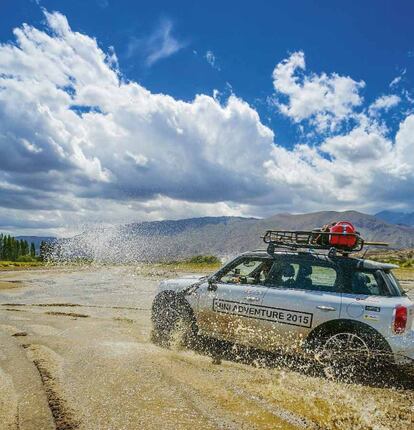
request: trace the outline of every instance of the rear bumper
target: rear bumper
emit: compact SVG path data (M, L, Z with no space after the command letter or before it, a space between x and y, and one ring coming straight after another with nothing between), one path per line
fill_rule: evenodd
M414 330L410 330L409 332L405 334L400 336L396 335L389 338L387 340L392 350L396 364L401 365L414 365Z

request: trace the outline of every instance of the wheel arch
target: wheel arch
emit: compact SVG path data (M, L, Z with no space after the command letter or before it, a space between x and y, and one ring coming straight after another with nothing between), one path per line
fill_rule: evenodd
M372 335L379 347L388 353L392 353L392 349L384 336L373 327L363 322L349 319L335 319L323 323L316 327L309 333L304 342L305 348L311 348L315 346L319 340L329 335L338 333L345 330L355 333L368 333Z
M184 310L191 319L195 321L195 316L194 311L190 304L185 298L184 294L173 290L163 290L156 295L153 301L151 308L152 314L152 318L156 317L154 314L156 307L159 302L169 302L178 309Z

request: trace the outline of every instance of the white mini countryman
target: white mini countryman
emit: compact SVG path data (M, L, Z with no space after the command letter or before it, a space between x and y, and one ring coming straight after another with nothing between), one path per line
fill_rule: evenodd
M204 338L211 338L267 351L310 352L321 361L341 364L345 361L363 365L387 362L404 365L414 363L414 304L406 295L391 270L397 266L351 257L349 253L362 250L364 242L358 233L343 227L343 232L333 229L333 225L309 232L267 231L264 237L269 249L244 253L209 277L189 277L162 281L153 303L152 310L153 334L156 339L168 342L177 327L185 328L188 335Z

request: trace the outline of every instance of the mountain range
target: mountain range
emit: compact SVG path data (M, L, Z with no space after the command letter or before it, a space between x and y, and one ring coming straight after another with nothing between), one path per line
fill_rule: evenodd
M305 214L278 214L265 219L230 217L209 217L137 223L108 228L92 229L72 238L57 240L56 255L63 259L79 257L105 261L129 262L134 261L178 260L192 255L216 255L222 257L229 257L250 249L265 248L261 237L267 229L310 230L333 221L346 220L352 222L366 240L386 242L396 248L414 248L414 227L389 223L377 217L354 211L339 212L331 211L323 211Z
M381 211L375 215L376 217L385 221L392 224L397 224L410 226L414 226L414 212L410 213L390 211Z

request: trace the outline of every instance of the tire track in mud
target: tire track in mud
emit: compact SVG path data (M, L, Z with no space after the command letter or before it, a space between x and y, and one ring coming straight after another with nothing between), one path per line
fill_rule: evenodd
M76 307L89 308L108 309L123 310L146 311L150 311L150 308L131 307L121 306L114 306L92 305L83 304L65 303L39 303L35 304L17 303L2 303L0 306L15 307Z
M19 412L18 397L11 377L5 372L0 367L0 381L1 391L0 400L2 423L3 428L10 430L20 430L19 421Z
M216 392L212 389L208 399L204 396L200 395L199 387L195 386L190 383L180 381L176 376L165 370L166 366L162 366L160 371L164 379L166 379L172 387L177 390L186 401L217 428L230 430L242 428L252 429L264 427L255 425L251 420L246 427L246 420L240 420L240 414L237 407L232 407L233 411L229 412L211 397L217 397ZM268 420L280 423L280 428L287 428L286 425L290 428L317 428L316 426L301 417L282 408L271 405L263 399L258 398L253 395L248 396L246 392L235 390L226 385L224 388L231 396L233 400L229 403L248 405L250 410L259 408L263 411L262 416L266 415ZM115 306L79 305L72 303L58 303L40 304L28 304L26 306L49 307L84 307L114 309L149 310L142 308L123 307ZM23 303L18 306L25 306ZM13 304L6 304L10 306Z
M236 390L241 395L248 397L264 409L272 412L289 422L301 428L326 429L381 429L396 428L393 424L398 423L400 429L411 429L414 422L414 407L412 391L398 393L398 389L390 391L397 396L387 400L375 397L369 399L369 404L363 386L343 384L335 385L324 390L322 385L319 400L317 396L313 401L311 392L305 397L307 405L305 410L313 414L312 418L305 418L290 409L295 404L291 402L281 407L275 403L276 399L270 402L255 389L251 393L248 384L242 384L248 388L245 389L235 386L242 375L239 369L224 364L231 372L235 371L234 378L225 370L220 373L220 383L226 385L229 390ZM193 357L182 354L176 354L171 358L193 367L199 372L209 373L208 367L198 367ZM289 386L287 399L303 400L302 391L310 388L301 384ZM399 406L395 409L384 407L389 401ZM337 399L337 404L331 404L330 399ZM312 390L319 390L319 386L312 385ZM361 406L361 401L365 401L364 406ZM281 399L283 403L284 398L282 393ZM269 379L267 374L264 379ZM325 407L324 402L329 402ZM318 411L315 417L314 411ZM269 394L268 389L264 392Z
M271 404L261 397L247 392L236 387L233 391L238 394L244 397L249 399L259 405L265 410L277 416L283 420L287 422L300 428L316 430L320 430L322 428L320 426L298 415L279 406L273 405Z
M186 394L202 413L207 414L208 418L221 428L230 428L255 429L262 428L273 429L277 428L286 429L320 429L318 425L296 414L281 407L271 404L265 400L234 386L234 381L220 373L219 384L211 382L213 375L204 368L179 357L178 352L170 351L171 355L157 354L159 361L159 368L163 375L173 386L177 387ZM187 369L180 368L180 364L186 365ZM188 366L192 368L193 372L189 372Z
M221 374L220 376L222 383L224 380L226 384L222 384L225 388L241 398L249 400L256 405L266 411L297 428L302 428L306 429L319 430L321 427L317 424L304 417L301 416L278 405L272 404L256 393L249 392L233 385L234 381L228 376ZM191 365L196 370L205 374L206 370L198 367L192 362L181 357L177 357L177 360L187 365Z
M171 389L176 390L180 395L188 403L209 422L212 422L217 429L230 430L248 429L243 424L234 419L212 399L201 398L200 393L187 384L182 384L179 380L163 370L159 369L159 372L162 378L167 382ZM247 427L251 429L256 427Z
M318 430L322 427L308 419L301 416L278 405L273 404L256 394L250 393L238 387L234 387L234 380L222 373L220 376L221 385L227 390L243 399L248 400L264 410L297 428L302 428L307 429ZM191 361L177 355L178 356L174 357L177 362L181 362L194 368L195 370L204 374L204 376L209 377L205 368L199 367Z
M39 373L46 395L49 407L57 430L78 430L80 423L75 417L74 411L68 406L67 402L59 391L60 391L57 375L58 371L58 364L53 362L54 360L52 354L56 354L48 348L41 345L24 344L22 345L25 349L28 357L33 363Z
M47 400L46 394L38 372L32 361L29 360L20 342L13 338L13 326L0 325L0 343L2 347L0 353L0 428L12 430L33 430L46 429L51 430L56 428Z

